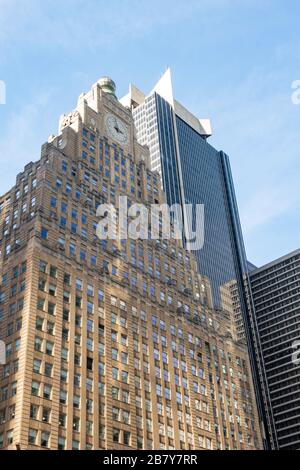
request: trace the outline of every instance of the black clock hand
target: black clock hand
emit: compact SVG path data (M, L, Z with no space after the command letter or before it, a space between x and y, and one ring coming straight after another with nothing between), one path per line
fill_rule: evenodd
M120 129L118 125L117 126L116 124L115 129L117 132L117 133L122 134L123 134L122 130Z
M115 117L114 118L114 128L118 133L118 130L117 121Z
M114 128L117 132L118 134L120 131L120 130L118 126L117 120L118 119L114 118Z

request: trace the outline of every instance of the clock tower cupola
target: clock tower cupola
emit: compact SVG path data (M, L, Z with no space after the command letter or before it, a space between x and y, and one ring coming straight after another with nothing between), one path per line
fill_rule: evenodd
M98 82L99 85L102 90L106 93L117 99L115 92L116 92L116 85L114 81L109 77L106 76L101 78L100 79Z

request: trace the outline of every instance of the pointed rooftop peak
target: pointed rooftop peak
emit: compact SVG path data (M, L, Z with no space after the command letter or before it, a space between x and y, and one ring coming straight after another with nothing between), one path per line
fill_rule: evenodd
M170 67L168 67L153 89L151 93L155 92L157 93L163 98L173 107L174 107L174 100L173 89L171 71Z

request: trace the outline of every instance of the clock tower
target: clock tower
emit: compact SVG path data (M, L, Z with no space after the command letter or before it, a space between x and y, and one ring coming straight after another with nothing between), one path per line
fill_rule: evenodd
M59 133L60 137L56 145L62 149L61 144L67 154L69 150L73 151L74 147L77 147L80 160L82 155L94 153L95 160L98 161L98 148L93 149L93 145L89 145L88 150L81 150L82 141L78 141L78 136L81 132L82 126L88 127L96 135L106 137L110 144L119 146L125 154L130 154L136 163L142 160L145 162L146 166L150 168L150 158L148 148L138 143L136 136L136 132L133 117L130 109L123 106L118 100L116 94L116 83L110 78L106 76L98 80L87 93L82 93L79 97L76 109L69 114L61 116L59 126Z

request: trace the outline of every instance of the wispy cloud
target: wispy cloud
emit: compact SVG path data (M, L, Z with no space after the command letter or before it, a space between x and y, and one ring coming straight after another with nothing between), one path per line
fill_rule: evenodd
M288 79L285 73L276 69L271 73L263 69L254 68L244 80L234 87L227 85L212 98L201 104L214 116L213 122L216 136L213 140L217 146L229 153L235 178L241 215L242 223L246 238L251 236L258 227L268 224L279 216L300 209L299 195L297 190L300 168L299 152L300 144L299 124L300 120L300 107L293 106L291 102L291 83L295 76Z
M176 7L173 0L154 0L150 2L146 0L114 0L110 2L103 0L64 0L63 4L57 0L0 0L0 45L4 45L8 41L12 43L21 42L36 48L46 46L53 49L73 51L80 47L91 49L101 45L107 45L116 44L123 39L132 39L146 35L159 27L171 27L179 22L183 22L198 15L199 23L208 22L209 18L205 13L213 12L216 18L224 10L237 4L237 0L176 0ZM258 0L243 0L245 6Z
M21 41L39 47L47 46L54 48L73 50L80 45L80 47L90 48L115 42L127 37L131 38L140 35L144 35L157 26L184 20L197 11L201 11L201 2L178 0L174 9L174 3L169 0L163 2L155 0L151 2L145 1L129 0L108 2L101 0L64 0L62 9L60 1L52 0L0 0L0 44L6 41ZM217 4L222 4L224 0L213 0ZM17 32L15 38L13 32Z

